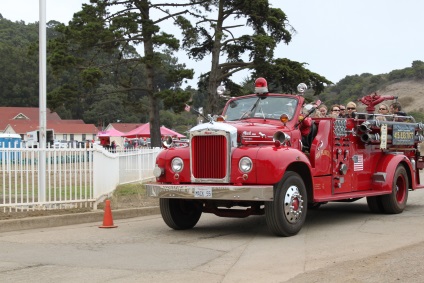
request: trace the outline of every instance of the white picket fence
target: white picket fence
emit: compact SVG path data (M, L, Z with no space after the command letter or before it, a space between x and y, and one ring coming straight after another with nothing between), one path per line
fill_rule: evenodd
M0 211L7 212L46 209L57 209L83 207L88 207L96 209L98 203L113 192L118 185L128 183L141 181L152 178L156 156L160 152L160 148L149 149L143 148L110 152L99 146L92 148L47 149L31 148L5 148L3 145L0 149ZM39 168L45 168L45 188L39 188ZM45 167L39 164L41 154L45 155L46 162Z

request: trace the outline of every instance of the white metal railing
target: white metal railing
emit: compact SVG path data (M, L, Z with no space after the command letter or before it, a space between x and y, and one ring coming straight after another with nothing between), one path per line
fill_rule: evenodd
M119 171L119 184L129 183L140 180L145 180L153 177L153 171L157 155L161 150L160 148L146 148L142 149L129 150L118 152L119 156L119 168L122 168ZM140 155L140 151L144 153Z
M96 207L97 202L101 201L103 197L112 193L119 184L141 181L153 177L152 173L156 157L161 149L138 149L110 152L99 146L92 148L78 148L58 149L50 148L44 149L34 148L6 148L4 146L0 148L0 210L5 211L20 211L42 209L55 209L81 207ZM43 150L46 155L46 177L45 200L39 197L38 183L40 154Z

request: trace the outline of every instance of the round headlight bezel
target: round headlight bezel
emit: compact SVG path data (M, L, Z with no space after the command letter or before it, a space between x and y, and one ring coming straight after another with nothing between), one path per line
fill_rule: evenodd
M163 175L164 171L162 167L161 169L160 167L156 165L153 171L153 175L157 178L158 178Z
M252 171L253 166L253 162L251 158L247 157L242 157L239 162L239 170L243 173L248 173Z
M182 159L178 157L176 157L172 159L171 164L171 170L175 173L180 173L184 168L184 163Z

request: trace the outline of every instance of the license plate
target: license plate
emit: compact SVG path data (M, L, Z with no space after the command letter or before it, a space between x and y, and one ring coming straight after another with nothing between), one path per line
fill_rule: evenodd
M212 189L209 187L196 187L194 191L194 197L207 198L211 198L212 196Z

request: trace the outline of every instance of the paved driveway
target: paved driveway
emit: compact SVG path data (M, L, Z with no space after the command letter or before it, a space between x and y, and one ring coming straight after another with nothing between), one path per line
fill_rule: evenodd
M203 215L199 223L194 229L186 231L173 231L166 226L159 215L116 220L116 229L98 229L99 223L94 223L0 233L0 269L2 282L24 282L35 281L56 282L163 282L378 282L424 282L422 268L424 232L424 189L410 193L407 209L400 215L379 215L370 213L364 200L353 203L334 203L325 205L316 211L310 211L305 226L298 235L288 238L274 237L268 232L263 215L240 219L219 218L213 215Z

